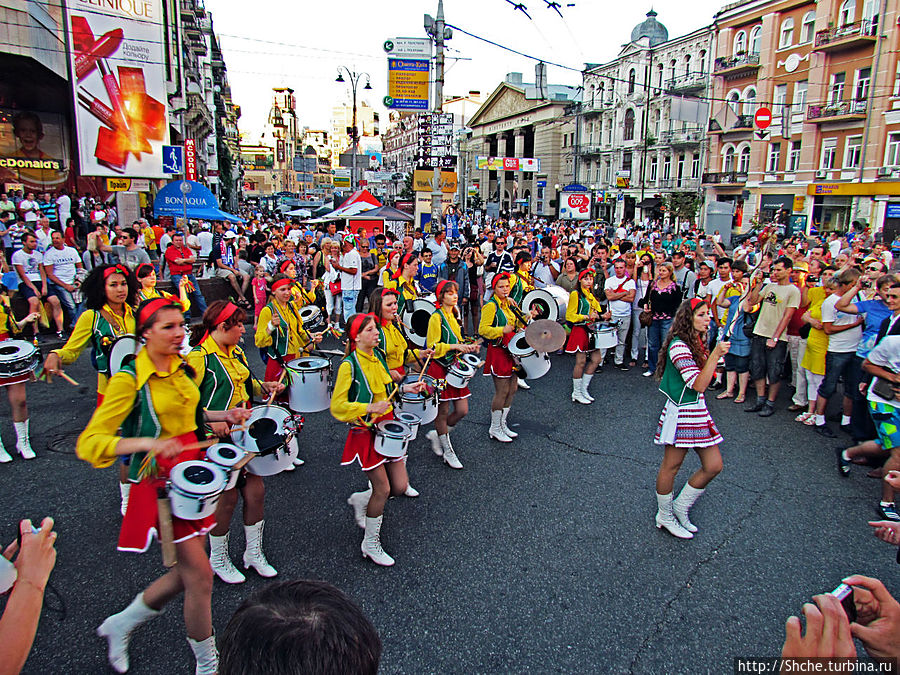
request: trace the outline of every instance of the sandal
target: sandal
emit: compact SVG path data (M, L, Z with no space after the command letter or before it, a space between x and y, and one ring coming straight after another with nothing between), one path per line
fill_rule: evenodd
M746 395L740 395L736 398L735 398L733 402L737 404L744 403L746 399Z
M715 399L720 400L731 398L735 395L734 394L733 392L724 391L717 395Z

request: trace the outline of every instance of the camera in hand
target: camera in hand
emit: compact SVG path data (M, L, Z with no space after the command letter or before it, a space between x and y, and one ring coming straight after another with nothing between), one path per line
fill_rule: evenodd
M829 593L836 597L840 602L850 622L854 622L857 617L857 613L854 598L854 591L853 587L842 583L835 589Z

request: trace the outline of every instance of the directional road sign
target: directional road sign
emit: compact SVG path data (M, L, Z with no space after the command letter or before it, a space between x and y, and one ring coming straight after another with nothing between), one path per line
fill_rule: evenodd
M163 158L162 167L164 173L173 174L184 174L184 147L180 145L176 146L163 146Z

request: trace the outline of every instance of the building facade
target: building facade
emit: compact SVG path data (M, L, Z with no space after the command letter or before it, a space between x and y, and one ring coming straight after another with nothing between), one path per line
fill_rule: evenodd
M708 201L729 202L734 206L734 227L745 228L758 220L765 221L782 212L794 228L820 232L845 231L856 221L881 227L891 201L900 203L900 70L897 3L878 0L838 0L800 1L747 0L726 6L716 15L717 49L714 65L714 102L710 123L710 158L704 178ZM772 126L763 132L755 128L754 115L762 105L772 111Z

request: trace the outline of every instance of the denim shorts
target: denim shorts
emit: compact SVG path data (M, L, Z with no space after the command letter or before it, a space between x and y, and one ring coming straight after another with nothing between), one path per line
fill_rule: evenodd
M726 353L724 357L725 372L735 372L740 374L749 372L750 362L750 356L740 356L729 353Z
M843 375L845 393L849 396L853 384L859 380L854 371L858 364L854 361L855 352L849 352L844 353L827 351L825 359L825 371L824 378L818 389L818 396L827 399L834 395L839 381Z
M774 349L766 346L767 338L755 334L751 341L751 350L749 360L749 370L751 379L756 380L766 378L770 384L777 382L781 379L783 369L787 354L787 341L778 340Z

